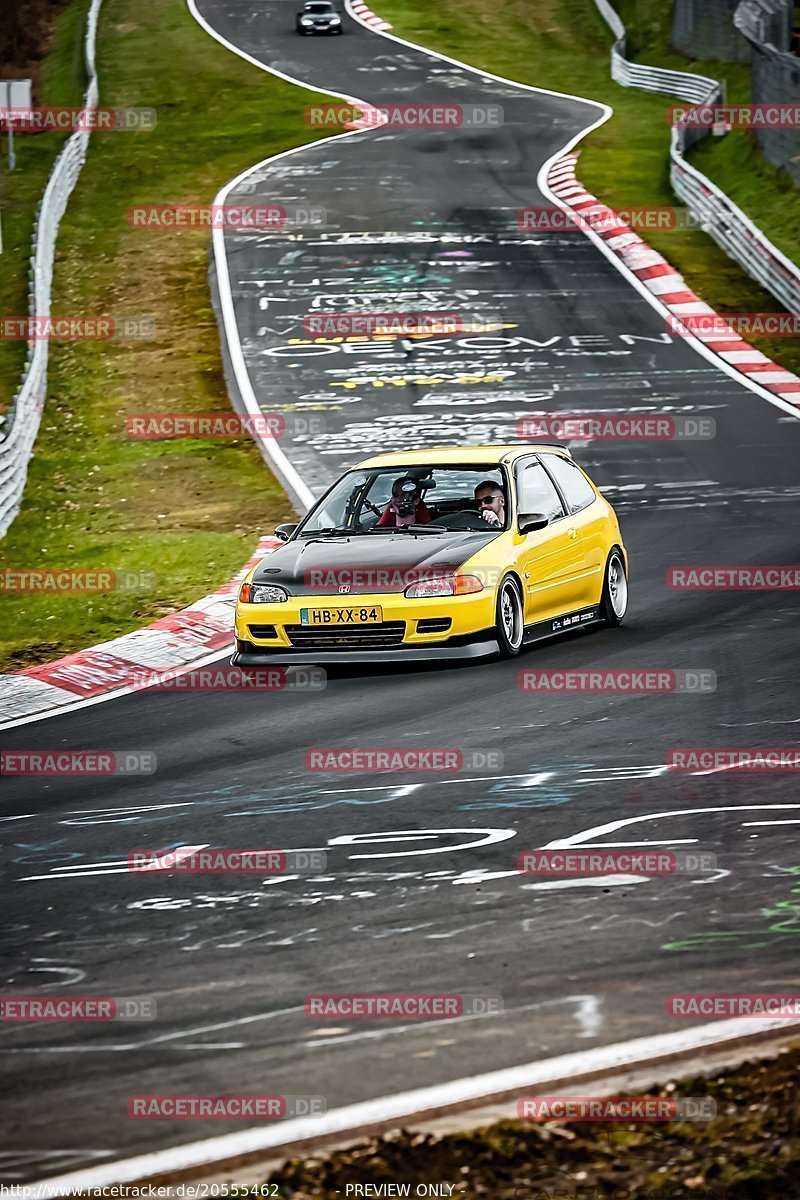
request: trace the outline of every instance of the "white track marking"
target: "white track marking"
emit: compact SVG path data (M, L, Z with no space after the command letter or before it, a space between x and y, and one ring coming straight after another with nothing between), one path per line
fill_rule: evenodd
M513 829L502 829L481 827L467 828L445 828L427 831L388 831L383 833L344 835L329 839L329 846L342 845L366 846L377 843L381 844L396 840L402 842L438 839L440 835L465 833L486 835L479 840L429 848L375 853L351 854L349 859L374 859L405 856L417 856L446 853L475 848L505 841L516 836L517 831Z
M400 1033L406 1033L421 1029L437 1027L446 1031L455 1026L470 1021L492 1019L497 1019L498 1014L492 1013L466 1014L444 1020L421 1021L412 1023L337 1035L315 1037L305 1043L307 1049L314 1049L322 1045L335 1046L366 1040L379 1040ZM503 1012L506 1017L563 1004L573 1005L575 1009L575 1019L583 1028L582 1036L595 1036L586 1032L588 1024L595 1028L598 1009L596 996L579 994L531 1003Z
M521 890L537 890L546 891L593 887L605 888L615 886L625 886L650 882L652 877L647 876L627 874L608 874L610 875L565 879L547 880L534 883L521 885Z
M745 822L742 823L743 827L762 826L768 826L789 825L800 824L800 819L785 819L787 820L766 821L768 820Z
M550 1059L390 1095L334 1109L320 1117L291 1119L266 1128L262 1126L182 1145L110 1164L49 1177L45 1181L50 1196L68 1195L71 1189L87 1189L132 1182L187 1170L208 1168L245 1155L271 1153L296 1142L334 1136L355 1137L366 1127L407 1125L420 1113L446 1112L467 1104L476 1104L502 1096L522 1095L532 1089L574 1082L598 1072L612 1073L650 1063L655 1059L731 1044L751 1034L796 1029L799 1023L777 1018L737 1018L596 1048L589 1048ZM674 1062L668 1069L674 1073Z
M162 873L169 873L173 868L160 865L164 859L158 859L134 870L125 860L117 860L104 864L80 864L66 865L47 874L21 877L20 881L30 881L84 878L90 876L104 876L114 874L142 874L155 871ZM178 862L201 850L207 849L210 844L206 843L201 845L183 846L169 854ZM99 866L102 869L91 869ZM124 865L115 865L120 862Z
M643 821L654 820L667 817L728 812L741 812L779 810L798 810L800 803L788 803L786 804L714 806L705 808L671 810L615 820L563 838L558 838L546 844L542 849L564 849L577 845L605 848L697 844L698 838L678 839L668 839L663 841L643 840L628 842L600 842L587 840Z

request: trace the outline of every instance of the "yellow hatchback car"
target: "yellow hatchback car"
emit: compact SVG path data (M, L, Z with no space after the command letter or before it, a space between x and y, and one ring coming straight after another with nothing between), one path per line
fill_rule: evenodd
M628 561L615 511L562 446L530 445L451 447L379 455L365 461L343 475L297 524L279 526L275 535L285 543L268 554L245 578L236 603L234 664L253 666L269 663L390 662L516 655L526 643L579 627L621 624L628 604Z

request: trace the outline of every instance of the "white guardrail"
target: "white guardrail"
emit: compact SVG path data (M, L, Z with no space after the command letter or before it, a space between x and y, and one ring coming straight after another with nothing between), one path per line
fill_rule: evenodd
M670 150L670 179L674 191L718 245L791 312L800 313L800 268L783 254L731 199L707 177L685 159L689 130L678 125L672 127ZM645 66L629 62L626 57L626 29L617 12L607 0L594 0L597 8L617 38L611 52L611 77L622 86L674 95L693 104L723 102L723 86L719 81L691 73Z
M49 344L46 339L36 339L30 342L22 380L0 430L0 536L4 536L19 510L30 459L38 431L45 402ZM58 228L69 198L85 160L90 133L89 127L75 131L65 143L52 169L36 218L30 268L29 316L46 319L50 314L51 286ZM88 84L83 101L83 110L97 105L98 85L95 63L96 30L102 0L92 0L88 11L84 50Z

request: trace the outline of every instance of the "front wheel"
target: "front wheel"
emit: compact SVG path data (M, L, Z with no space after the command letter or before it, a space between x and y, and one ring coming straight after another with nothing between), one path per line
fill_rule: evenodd
M621 552L615 548L609 556L606 566L605 577L599 615L606 624L613 627L619 626L624 619L628 603L628 585L624 562Z
M519 653L522 646L524 631L523 606L521 591L516 581L509 576L502 583L498 592L495 623L496 635L501 657L506 658L514 657Z

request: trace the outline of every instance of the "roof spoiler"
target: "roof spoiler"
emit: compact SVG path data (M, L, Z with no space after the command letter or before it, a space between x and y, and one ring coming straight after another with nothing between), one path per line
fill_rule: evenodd
M554 442L538 442L535 444L557 449L566 455L571 458L573 457L568 447L560 443Z

